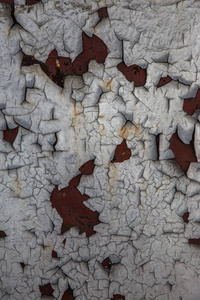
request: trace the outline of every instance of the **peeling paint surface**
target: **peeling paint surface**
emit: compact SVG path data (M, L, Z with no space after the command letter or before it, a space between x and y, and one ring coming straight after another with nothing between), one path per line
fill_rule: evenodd
M106 0L56 0L1 0L0 5L0 57L1 61L0 80L0 179L0 300L38 300L42 299L75 300L198 300L200 292L199 278L200 212L199 208L200 194L200 64L199 56L200 2L193 0L126 0L122 1Z

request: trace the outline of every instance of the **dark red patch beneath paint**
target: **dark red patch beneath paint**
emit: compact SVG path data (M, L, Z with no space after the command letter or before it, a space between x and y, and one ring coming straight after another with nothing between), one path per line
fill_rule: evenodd
M26 0L26 5L33 5L39 3L37 2L41 2L41 0Z
M192 115L196 110L200 109L200 89L199 89L196 94L195 98L192 98L184 99L184 102L183 109L187 114Z
M94 160L91 160L82 165L79 169L80 172L85 175L89 175L93 174L94 169L95 165L94 164Z
M51 80L59 86L63 88L64 84L64 78L68 75L82 75L88 71L88 66L89 62L93 59L100 63L104 63L106 58L108 54L108 50L106 45L101 39L94 35L90 38L84 33L82 33L83 52L77 56L73 63L70 58L64 57L59 57L55 49L50 53L47 60L45 64L37 60L32 56L24 55L22 62L22 66L27 66L35 64L39 64L46 75L50 77Z
M57 252L53 250L52 253L52 257L54 258L58 258Z
M119 294L115 294L114 296L113 294L113 300L115 299L120 300L125 300L125 297Z
M108 256L107 258L103 260L102 265L105 269L110 270L112 266L112 262L110 260Z
M87 194L82 195L77 188L80 179L80 175L71 180L68 187L63 189L59 191L57 187L55 187L51 195L50 199L53 208L55 208L63 220L61 231L63 233L70 229L72 227L77 226L80 228L80 232L86 232L86 236L92 236L95 232L93 229L94 226L100 223L98 218L99 214L98 212L94 212L87 208L87 207L82 203L90 198Z
M165 85L173 80L172 79L170 76L166 76L168 77L162 77L159 82L157 86L158 88Z
M4 231L0 231L0 238L3 238L7 236L5 232Z
M26 265L25 264L21 262L20 264L22 268L23 269L24 269Z
M98 15L100 19L105 18L109 17L108 16L107 7L102 7L104 8L100 8L97 12L98 12Z
M42 295L47 296L52 296L52 295L54 291L53 287L52 289L50 282L49 284L47 284L43 286L39 286L40 291Z
M3 131L3 139L8 142L11 143L13 143L18 133L19 127L17 127L13 129L7 129Z
M196 155L195 157L194 142L192 138L192 142L191 140L190 144L184 144L180 139L178 135L177 130L176 133L173 134L169 142L170 142L170 148L173 152L175 156L175 157L173 160L179 165L182 170L182 171L186 173L191 162L197 162Z
M199 247L200 243L200 239L190 239L189 238L188 243L196 245L198 245Z
M75 300L75 297L73 297L73 290L69 287L65 292L63 295L61 300Z
M137 87L139 87L145 85L146 81L147 74L146 73L146 69L142 69L142 68L136 65L132 65L128 67L123 63L125 62L121 62L121 63L117 65L118 70L121 71L129 82L134 82L134 86Z
M189 223L189 219L188 221L189 216L189 212L185 212L182 217L185 223Z
M112 161L113 162L122 162L129 159L131 155L131 151L128 147L125 138L120 145L117 145L115 152L114 157Z

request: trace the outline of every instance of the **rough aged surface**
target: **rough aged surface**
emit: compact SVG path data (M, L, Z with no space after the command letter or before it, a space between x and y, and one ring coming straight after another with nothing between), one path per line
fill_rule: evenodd
M200 272L199 256L200 252L200 119L199 115L200 61L199 57L200 41L200 2L193 0L100 0L56 0L2 0L0 4L0 55L1 59L0 80L0 171L1 175L0 190L0 299L38 300L45 299L107 300L112 299L141 300L199 300L200 290L199 280Z

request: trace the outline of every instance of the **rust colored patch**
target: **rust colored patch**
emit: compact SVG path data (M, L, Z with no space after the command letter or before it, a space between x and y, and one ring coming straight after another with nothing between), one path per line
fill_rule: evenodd
M103 260L102 265L104 268L105 269L110 270L112 266L112 264L108 256L107 258Z
M63 233L70 229L71 227L78 226L81 233L86 232L86 236L88 237L94 234L95 232L93 229L94 226L100 223L98 218L99 214L98 212L94 212L87 208L83 203L85 201L90 198L87 194L82 195L77 188L80 179L80 175L74 178L70 181L69 186L59 191L56 185L51 195L50 199L53 208L55 208L63 220L61 231Z
M115 294L114 296L113 294L113 300L117 299L120 300L125 300L125 297L119 294Z
M41 2L41 0L26 0L26 5L33 5L39 3L37 2Z
M132 65L128 67L123 63L125 62L121 62L121 63L117 65L118 70L121 71L129 82L134 82L134 86L137 87L144 86L146 82L146 76L147 78L146 69L142 69L142 68L136 65Z
M170 76L165 76L167 77L162 77L158 83L157 88L158 88L165 85L173 80L172 79Z
M190 144L184 144L180 139L178 135L177 130L172 136L169 142L170 142L170 148L173 152L175 156L175 157L173 160L177 163L184 173L186 173L191 162L197 162L196 155L195 157L194 142L192 138L192 142L191 140Z
M52 253L52 257L54 258L58 258L57 252L53 250Z
M32 56L24 55L22 62L22 66L29 66L35 64L39 64L47 76L55 83L59 86L63 88L64 86L64 78L68 75L82 75L88 71L88 66L89 62L93 59L100 63L104 63L106 58L108 54L108 50L106 45L101 39L94 35L90 38L84 33L82 33L83 52L77 56L73 63L70 58L64 57L59 57L57 52L55 49L51 51L45 64L37 60Z
M94 164L94 160L91 160L87 162L82 165L79 169L80 172L85 175L89 175L93 174L94 169L95 165Z
M75 297L73 295L73 290L69 287L65 292L63 295L61 300L75 300Z
M122 162L129 159L131 155L131 151L128 147L125 138L120 145L117 145L114 156L113 160L110 162Z
M5 232L4 231L0 231L0 238L3 238L7 236Z
M200 243L200 238L198 239L190 239L189 238L188 243L196 245L198 245L199 247Z
M102 7L104 8L100 8L97 12L98 12L98 15L100 19L105 18L109 17L108 16L107 7Z
M199 89L196 94L195 98L192 98L184 99L184 102L183 109L187 114L192 115L196 110L200 109L200 89Z
M23 270L24 270L25 266L26 266L22 261L20 264Z
M43 286L39 286L40 291L42 295L48 296L52 296L52 295L54 291L54 290L51 285L50 283L48 284L47 284Z
M18 133L19 127L17 127L13 129L8 129L7 127L7 129L3 131L3 139L8 142L11 143L13 143Z
M189 219L188 221L189 216L189 212L185 212L182 217L185 223L189 223Z

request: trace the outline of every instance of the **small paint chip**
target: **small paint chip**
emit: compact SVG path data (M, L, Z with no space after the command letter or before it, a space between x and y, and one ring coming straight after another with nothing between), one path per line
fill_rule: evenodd
M120 145L117 145L114 156L113 160L110 162L116 163L114 162L119 162L119 163L129 159L131 156L131 151L128 147L125 138Z
M185 223L189 223L189 219L188 221L189 216L189 212L185 212L182 217Z
M5 232L4 231L0 231L0 238L5 238L7 236Z
M52 296L52 295L54 291L54 290L51 285L50 283L42 286L39 286L40 291L42 295L47 296Z
M94 160L91 160L87 162L82 165L79 169L80 172L85 175L92 175L94 170L95 165L94 164Z
M159 82L158 81L157 88L158 88L167 84L172 81L172 78L169 76L165 76L167 77L162 77Z
M64 293L61 300L75 300L75 297L73 295L73 290L69 287Z
M17 127L13 129L8 129L7 127L7 129L3 131L3 139L8 142L12 144L14 141L18 133L19 127Z
M108 256L107 258L103 260L102 265L104 268L104 269L109 270L110 270L112 266L112 262L110 260Z

